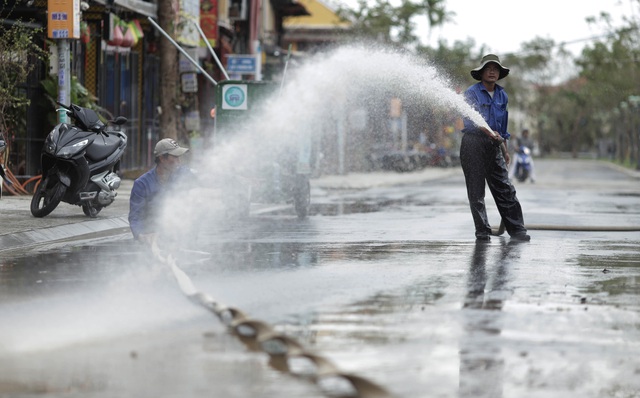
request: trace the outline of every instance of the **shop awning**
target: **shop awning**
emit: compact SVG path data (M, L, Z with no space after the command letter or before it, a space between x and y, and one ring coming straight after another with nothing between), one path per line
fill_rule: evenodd
M289 16L306 16L311 15L306 9L303 5L294 0L271 0L271 3L274 9L274 11L284 17Z
M109 2L109 5L115 5L148 17L157 18L157 4L145 1L139 0L114 0L113 3ZM94 0L95 2L107 6L107 1L105 0Z

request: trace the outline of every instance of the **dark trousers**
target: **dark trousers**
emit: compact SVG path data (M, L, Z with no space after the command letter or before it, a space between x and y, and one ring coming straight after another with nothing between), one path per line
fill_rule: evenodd
M485 182L489 188L498 208L508 234L512 236L519 234L526 233L521 206L516 196L516 192L508 177L508 170L500 148L494 146L490 139L485 134L463 133L460 151L460 159L465 178L468 198L475 227L476 236L491 234L491 229L488 219L485 204Z

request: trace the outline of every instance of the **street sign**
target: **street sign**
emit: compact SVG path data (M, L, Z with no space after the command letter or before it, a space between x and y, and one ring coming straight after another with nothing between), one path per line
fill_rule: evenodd
M187 93L194 93L198 92L197 75L196 73L181 73L181 86L182 92Z
M47 16L47 21L48 38L55 39L80 39L80 0L48 0Z
M239 55L233 54L231 55L227 55L227 68L226 68L228 72L246 74L255 74L257 70L257 60L255 55Z
M222 109L227 110L248 110L248 99L247 84L228 84L224 86L222 92Z

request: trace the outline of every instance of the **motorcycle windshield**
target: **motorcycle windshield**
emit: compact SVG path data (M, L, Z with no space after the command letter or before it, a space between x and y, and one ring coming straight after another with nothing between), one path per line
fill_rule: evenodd
M77 124L83 129L97 131L101 130L104 126L98 115L94 110L74 105L74 114L77 120Z

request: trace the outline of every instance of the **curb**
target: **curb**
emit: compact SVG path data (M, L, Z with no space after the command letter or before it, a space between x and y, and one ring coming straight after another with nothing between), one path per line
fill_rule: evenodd
M129 228L128 220L126 216L92 220L44 228L34 229L0 236L0 253L3 252L29 247L30 248L81 237L89 238L92 235L102 236L128 232Z
M621 172L627 175L636 179L640 179L640 171L638 170L634 170L605 160L604 164L611 168Z

